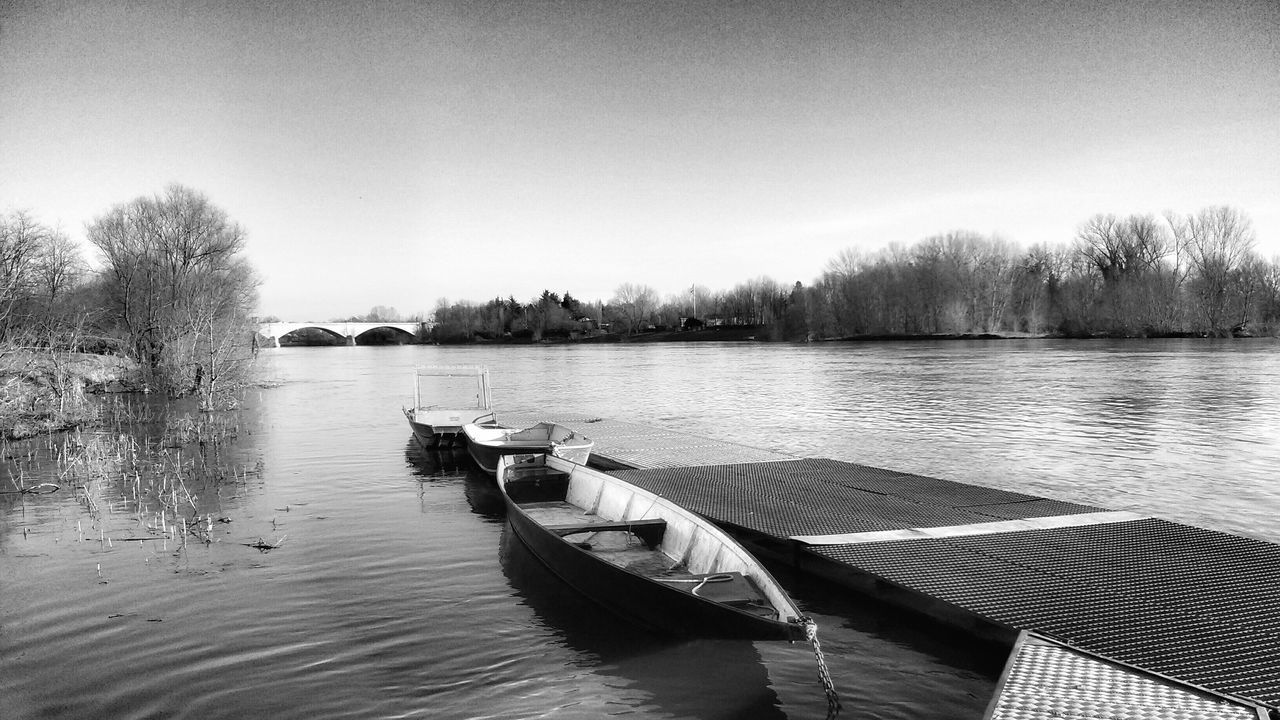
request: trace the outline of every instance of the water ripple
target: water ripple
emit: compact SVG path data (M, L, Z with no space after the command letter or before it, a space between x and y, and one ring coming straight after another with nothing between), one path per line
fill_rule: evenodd
M465 456L423 452L413 444L398 408L408 399L410 370L419 364L488 364L499 408L559 408L654 424L793 454L822 456L1143 513L1280 542L1273 511L1280 506L1280 357L1276 343L1015 341L812 345L693 344L482 348L341 348L263 353L264 370L286 384L249 398L239 461L261 468L257 474L199 490L201 508L223 515L210 543L106 542L138 529L139 519L115 479L94 489L101 507L90 513L80 493L0 500L0 684L5 719L64 717L153 718L331 717L592 718L616 714L647 718L821 718L824 706L811 655L797 645L661 640L631 628L573 593L512 541L493 501L491 480L468 471ZM852 604L844 594L791 581L800 601L820 619L829 662L859 718L977 718L996 682L991 668L904 623ZM56 464L36 451L20 454L26 474L57 473ZM267 554L246 546L259 537L288 540Z

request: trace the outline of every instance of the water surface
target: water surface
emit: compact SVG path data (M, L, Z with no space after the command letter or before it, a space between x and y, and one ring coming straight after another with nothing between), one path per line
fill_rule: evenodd
M0 688L5 718L421 717L426 718L821 718L826 709L812 654L801 644L655 639L618 621L551 578L508 533L490 484L461 454L424 451L414 443L399 408L411 398L412 367L424 364L485 364L491 368L497 407L573 410L664 426L802 456L823 456L1142 513L1279 542L1272 519L1280 505L1280 349L1273 340L1112 342L1037 341L788 345L636 345L469 348L419 347L285 348L262 353L261 372L281 385L249 393L236 442L207 464L231 470L220 475L188 475L173 495L194 515L216 517L211 540L129 541L154 521L161 499L145 494L130 456L94 456L101 472L90 483L67 476L54 457L70 451L67 437L10 446L0 489L49 480L65 486L49 496L0 495ZM821 581L780 573L780 578L821 627L823 646L850 718L981 718L1002 659L863 602ZM188 469L201 451L191 446L167 451L165 462Z

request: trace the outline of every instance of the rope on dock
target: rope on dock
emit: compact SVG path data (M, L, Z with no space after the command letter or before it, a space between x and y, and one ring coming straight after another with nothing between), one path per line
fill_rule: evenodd
M819 670L819 674L824 690L828 705L828 720L836 717L842 708L831 674L827 666L820 642L817 636L817 624L812 618L803 617L799 620L804 626L806 637L812 645Z

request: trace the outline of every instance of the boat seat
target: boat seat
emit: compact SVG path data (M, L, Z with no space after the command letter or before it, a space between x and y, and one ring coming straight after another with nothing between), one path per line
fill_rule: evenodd
M570 474L543 466L527 466L515 465L510 467L504 485L508 496L517 504L563 500L567 493Z
M567 478L569 473L542 465L517 463L507 466L507 482L532 481L551 478L556 479Z
M622 521L612 521L567 525L549 525L545 528L561 537L565 537L583 533L592 533L610 531L625 531L633 533L643 541L648 547L653 548L661 543L666 527L666 521L659 518L653 519L641 519Z

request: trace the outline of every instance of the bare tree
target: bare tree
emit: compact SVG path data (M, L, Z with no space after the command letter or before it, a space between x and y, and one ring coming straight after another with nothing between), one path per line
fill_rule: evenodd
M1227 206L1204 208L1197 213L1180 217L1170 213L1166 216L1173 231L1180 255L1188 261L1200 310L1207 324L1208 333L1225 334L1236 322L1243 322L1248 318L1231 316L1233 300L1231 292L1235 279L1252 259L1256 238L1250 219L1238 210ZM1243 309L1239 308L1236 313L1243 316Z
M35 292L37 285L36 264L49 240L50 230L23 211L16 211L6 216L0 216L0 340L8 337L16 321L15 314L24 302Z
M1098 274L1102 282L1097 298L1108 332L1123 334L1143 334L1163 331L1174 316L1169 311L1170 303L1176 304L1178 278L1176 269L1166 266L1171 247L1168 233L1153 215L1134 215L1122 219L1112 215L1096 215L1081 226L1077 236L1077 246L1081 254Z
M865 262L864 255L856 248L851 247L840 250L835 257L828 261L825 269L825 273L841 278L849 278L854 276L862 269Z
M372 307L368 314L364 317L363 321L374 322L392 322L399 321L400 315L394 307L377 305Z
M257 282L247 262L240 256L245 246L245 232L202 194L180 185L169 186L162 195L142 197L115 207L88 225L88 237L102 255L109 308L137 357L169 391L180 394L193 388L183 368L191 368L197 377L211 372L192 354L202 345L191 336L207 329L211 333L231 326L219 324L248 316L254 304ZM249 343L247 332L239 342ZM209 317L218 321L209 326Z
M39 291L50 304L56 303L66 291L76 286L88 273L88 267L77 245L63 231L52 231L35 263L35 281L39 287Z
M629 283L624 283L616 288L612 303L619 307L628 325L628 333L633 332L645 322L649 321L649 316L657 308L658 294L651 286Z
M256 305L256 275L245 259L237 259L227 267L199 275L192 280L189 297L185 298L177 315L187 323L186 331L173 342L163 361L169 364L164 375L179 382L198 395L202 409L212 409L232 403L235 391L247 376L253 357L251 344L242 341L254 332L246 309Z
M1169 251L1168 237L1153 215L1132 215L1124 219L1119 219L1114 215L1098 214L1082 225L1077 235L1081 253L1096 267L1105 282L1116 283L1127 277L1131 277L1159 269L1162 261Z

